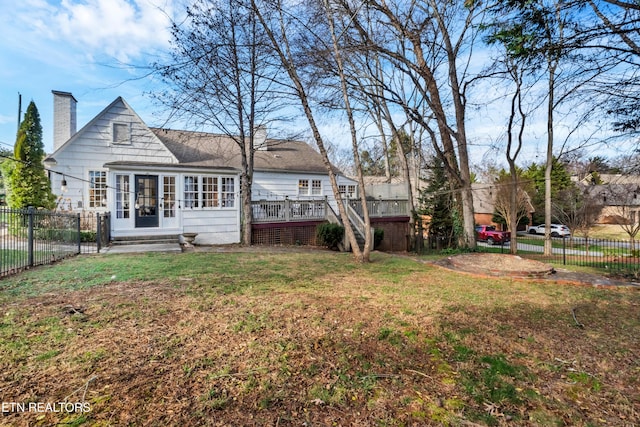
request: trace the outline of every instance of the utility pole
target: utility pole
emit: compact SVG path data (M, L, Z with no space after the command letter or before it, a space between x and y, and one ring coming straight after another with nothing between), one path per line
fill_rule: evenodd
M17 127L17 131L19 131L21 122L21 106L22 98L20 93L18 93L19 100L18 101L18 116Z

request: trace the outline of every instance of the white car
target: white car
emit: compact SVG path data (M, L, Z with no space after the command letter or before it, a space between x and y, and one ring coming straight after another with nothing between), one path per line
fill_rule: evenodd
M560 224L550 224L550 233L552 237L569 237L571 234L570 230L567 226ZM529 227L528 232L530 234L545 234L545 224L541 224L541 225Z

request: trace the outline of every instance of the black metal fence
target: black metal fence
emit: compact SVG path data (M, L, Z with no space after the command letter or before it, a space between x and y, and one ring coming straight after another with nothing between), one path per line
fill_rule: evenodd
M30 208L26 209L12 209L2 208L0 212L0 277L8 275L34 266L52 263L63 258L83 253L96 253L110 241L110 213L62 213Z
M636 278L640 277L640 248L637 241L629 240L598 239L578 237L566 238L552 238L552 254L544 257L544 239L540 237L518 236L517 241L518 255L549 262L566 265L575 265L600 269L613 274ZM501 249L505 252L509 252L508 244Z
M544 256L544 241L543 236L517 235L517 254L523 257L549 263L589 267L601 270L605 273L636 279L640 279L640 242L629 240L599 239L578 237L566 238L559 237L551 239L552 245L552 255ZM448 250L450 242L426 237L422 239L418 236L420 243L415 246L422 253L441 253ZM510 245L514 242L509 242L498 245L489 245L485 243L478 243L479 250L484 251L504 253L510 253Z

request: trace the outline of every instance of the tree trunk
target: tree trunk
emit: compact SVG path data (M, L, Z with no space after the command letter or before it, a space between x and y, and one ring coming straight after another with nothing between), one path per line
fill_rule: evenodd
M280 44L273 31L266 21L261 8L256 4L256 0L251 0L251 4L254 11L267 35L283 66L286 70L302 107L311 129L313 137L322 156L324 165L328 173L333 192L344 227L346 236L351 246L354 257L357 261L363 262L364 258L363 254L358 245L356 237L349 221L345 206L340 194L335 173L329 159L327 151L322 137L317 126L313 112L306 91L298 74L296 66L292 58L287 36L287 31L282 14L281 4L275 5L276 11L279 15L280 36L282 37L282 44Z
M554 128L553 124L554 108L555 67L550 62L549 67L548 98L548 106L547 129L548 133L547 144L547 151L545 171L545 225L544 248L544 256L552 256L552 242L550 232L552 206L551 193L551 175L553 163Z
M355 120L354 119L345 76L343 62L335 30L333 17L328 0L324 0L325 11L331 34L335 60L340 81L345 109L349 123L354 161L354 166L357 176L359 185L361 189L360 194L360 198L365 229L365 242L360 261L365 262L370 261L370 253L373 248L373 239L365 191L365 187L363 173L359 154Z

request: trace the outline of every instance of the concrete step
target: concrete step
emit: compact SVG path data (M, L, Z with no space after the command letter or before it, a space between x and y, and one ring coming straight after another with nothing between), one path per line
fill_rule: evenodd
M135 236L119 237L114 239L111 243L113 245L124 245L147 244L164 244L179 243L179 235L160 235L158 236Z

